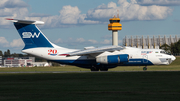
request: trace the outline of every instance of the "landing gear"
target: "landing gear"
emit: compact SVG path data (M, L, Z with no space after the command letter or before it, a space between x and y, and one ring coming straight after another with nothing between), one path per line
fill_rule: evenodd
M98 70L103 71L108 71L108 68L103 66L102 67L98 67L92 66L91 69L91 71L100 71Z
M142 70L146 71L147 70L147 66L146 66L142 68L144 69Z
M94 66L92 66L91 69L91 71L99 71L99 68Z

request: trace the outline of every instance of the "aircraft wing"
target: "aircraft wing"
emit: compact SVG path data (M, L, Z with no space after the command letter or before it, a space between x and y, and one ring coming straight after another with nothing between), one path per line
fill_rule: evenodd
M118 50L120 50L125 49L123 47L119 46L110 46L106 47L103 47L90 49L77 51L73 52L68 54L68 56L80 56L85 55L98 54L102 53L106 51L112 52Z

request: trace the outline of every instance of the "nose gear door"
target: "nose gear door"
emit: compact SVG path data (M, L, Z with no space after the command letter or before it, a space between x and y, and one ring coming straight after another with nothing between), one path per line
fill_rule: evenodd
M143 63L148 63L148 55L143 55Z

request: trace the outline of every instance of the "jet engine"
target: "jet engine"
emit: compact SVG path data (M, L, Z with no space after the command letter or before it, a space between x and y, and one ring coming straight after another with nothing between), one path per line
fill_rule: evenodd
M121 54L117 55L110 55L100 56L96 58L96 62L98 63L105 64L117 64L124 63L129 61L129 55L127 54Z

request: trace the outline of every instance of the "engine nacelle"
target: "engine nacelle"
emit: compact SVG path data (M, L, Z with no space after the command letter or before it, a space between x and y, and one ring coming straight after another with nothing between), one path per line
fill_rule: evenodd
M100 56L96 58L96 62L98 63L105 64L115 64L124 63L129 61L129 55L127 54L122 54L118 55L112 55Z

